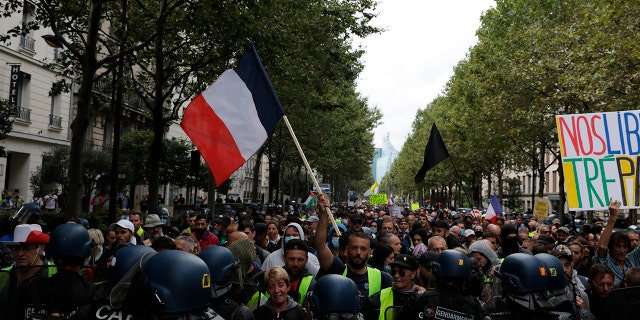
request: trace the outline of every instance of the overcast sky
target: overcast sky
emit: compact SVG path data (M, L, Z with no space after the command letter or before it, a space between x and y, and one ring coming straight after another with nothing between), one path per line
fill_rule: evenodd
M379 107L383 116L381 125L375 129L375 147L382 147L384 137L389 133L391 143L399 152L404 142L411 131L411 126L417 110L425 108L434 98L442 92L447 82L452 75L454 66L465 57L469 50L477 41L475 33L480 25L480 16L488 9L495 6L495 0L381 0L378 6L379 16L373 20L373 25L385 28L385 32L368 37L360 42L366 50L363 60L365 67L358 80L358 91L369 100L369 105Z

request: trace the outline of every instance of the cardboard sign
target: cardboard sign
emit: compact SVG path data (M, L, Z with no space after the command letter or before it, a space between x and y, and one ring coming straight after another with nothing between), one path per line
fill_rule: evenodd
M640 155L640 111L633 111L563 115L556 116L556 121L566 189L568 206L572 210L603 210L608 208L610 198L622 201L622 208L640 208L640 197L637 196L640 182L640 168L638 167Z
M374 195L370 195L370 203L373 205L386 205L387 203L387 195L385 194L372 194Z

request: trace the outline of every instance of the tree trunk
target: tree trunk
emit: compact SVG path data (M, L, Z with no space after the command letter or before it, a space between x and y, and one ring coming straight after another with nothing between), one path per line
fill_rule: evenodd
M68 204L65 214L66 218L78 217L81 212L83 195L84 191L83 184L83 160L85 145L85 136L90 123L90 118L92 101L91 100L94 78L98 65L96 55L97 50L98 32L101 25L100 19L102 8L102 1L91 1L91 6L87 31L86 46L86 51L84 56L78 57L81 63L82 69L82 77L78 92L77 107L77 113L71 125L72 135L71 139L69 163L69 177Z
M251 202L260 202L256 200L259 198L258 197L259 183L260 168L262 164L262 158L264 151L264 146L260 148L256 154L256 161L253 168L252 186L251 195Z
M158 207L158 199L159 179L158 175L160 164L160 160L164 155L164 148L163 141L165 128L164 113L164 98L163 100L165 82L164 67L164 56L163 52L164 46L164 13L167 5L166 0L160 1L160 6L158 22L156 26L157 35L155 39L154 58L155 63L154 84L154 96L152 110L152 125L154 134L148 155L148 165L149 171L147 175L149 188L149 212L153 212Z

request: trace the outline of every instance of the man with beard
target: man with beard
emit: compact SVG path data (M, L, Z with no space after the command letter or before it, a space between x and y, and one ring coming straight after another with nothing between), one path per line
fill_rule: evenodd
M200 251L204 250L207 246L214 245L220 245L220 241L214 234L207 230L207 218L205 214L200 214L196 217L196 221L194 226L193 233L196 238L200 244Z
M614 282L617 287L625 275L625 271L630 268L640 266L640 250L637 249L630 251L631 243L628 235L622 232L617 232L612 234L614 225L618 218L619 213L620 201L616 200L612 200L609 207L610 216L598 242L597 254L593 261L605 265L611 269L615 277Z
M348 261L346 265L337 257L333 255L327 245L326 240L327 236L325 232L321 232L316 235L315 242L315 246L318 252L318 258L322 271L328 274L341 274L354 281L358 287L361 297L369 297L379 292L383 289L391 286L392 282L391 276L387 273L374 268L367 268L367 260L371 253L371 242L369 237L363 233L354 233L350 236L347 247ZM327 211L330 207L328 198L326 194L318 194L319 216L318 230L326 230L328 222L328 215ZM362 299L363 302L360 307L361 314L365 315L365 319L371 318L372 309L367 299ZM322 274L318 274L319 279Z
M133 212L129 214L129 221L133 223L134 227L134 231L136 238L137 243L141 243L145 240L149 239L149 234L143 229L142 225L143 221L142 218L141 213L137 212Z
M500 234L501 244L500 248L498 248L497 253L499 258L505 258L511 254L520 252L521 253L532 254L529 251L521 247L517 235L517 230L515 226L510 224L506 224L502 226Z
M156 240L163 236L163 229L164 222L163 224L160 218L157 214L149 214L146 218L143 227L145 231L149 236L149 238L143 241L144 245L149 246Z
M289 275L290 281L288 295L292 297L300 305L304 305L307 292L311 291L315 285L314 276L306 269L306 265L308 258L308 253L310 249L303 240L297 239L293 239L286 243L284 247L284 254L285 264L284 268Z

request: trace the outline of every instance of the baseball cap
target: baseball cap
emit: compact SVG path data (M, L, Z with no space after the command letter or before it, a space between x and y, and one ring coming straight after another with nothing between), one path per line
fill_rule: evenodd
M133 223L126 219L122 219L114 223L112 223L109 227L109 229L114 229L117 227L119 227L130 230L132 232L134 232L134 227Z
M434 227L439 228L443 228L447 230L449 229L449 225L446 221L442 220L437 220Z
M284 247L284 251L293 250L302 250L307 252L311 251L309 247L303 240L299 239L293 239L285 243Z
M145 225L144 223L143 228L152 228L163 224L160 218L157 214L150 214L146 217L145 221Z
M465 238L470 236L474 236L474 237L476 236L474 231L471 229L466 229L464 232L464 236Z
M551 252L552 255L559 258L561 257L565 257L571 260L573 260L573 255L570 249L565 245L557 245Z
M432 267L432 265L436 260L438 256L438 254L429 250L418 257L418 261L420 265L427 267Z
M397 266L412 270L416 270L419 266L418 262L415 257L412 256L407 254L398 254L391 263L388 264L391 266Z
M13 237L7 237L7 241L2 241L5 245L12 246L10 245L31 244L45 244L49 242L49 235L42 232L41 226L37 224L22 224L16 226L14 230Z
M231 221L229 217L227 216L219 215L219 216L215 218L214 223L219 224L221 224L227 227L230 225Z
M559 227L556 232L561 231L567 233L565 234L569 234L569 229L567 227L563 226L564 227Z
M543 234L538 236L537 242L542 243L549 245L554 243L555 241L551 236L545 235Z
M308 223L318 222L319 220L320 219L316 216L311 216L307 218L306 221Z

